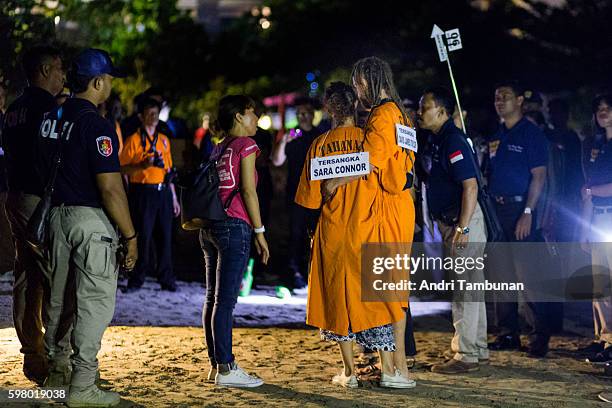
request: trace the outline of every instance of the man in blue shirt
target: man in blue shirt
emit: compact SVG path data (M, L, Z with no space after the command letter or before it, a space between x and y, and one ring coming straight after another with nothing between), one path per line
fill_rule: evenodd
M495 92L495 109L502 122L499 129L489 140L489 190L496 200L496 210L508 242L535 242L536 219L534 212L545 183L548 148L546 139L542 131L523 116L522 105L524 101L523 90L517 82L510 81L497 85ZM498 301L495 305L496 322L500 332L495 342L488 346L493 350L519 349L521 345L519 335L518 306L516 302ZM549 330L545 314L545 304L527 301L529 312L527 317L532 328L530 335L529 356L542 357L548 352ZM521 269L515 257L506 261L513 263L515 273Z
M456 108L453 94L445 88L433 88L426 91L419 102L418 121L420 128L431 131L434 136L432 164L427 186L427 198L432 218L437 221L445 244L445 256L482 257L486 241L486 228L482 211L478 203L478 184L477 179L479 170L471 147L464 133L453 124L452 114ZM463 293L455 293L456 297L453 301L452 308L455 333L451 343L452 359L442 364L437 364L432 367L433 372L445 374L456 374L479 370L479 361L486 361L489 357L487 346L487 323L485 301L481 293L471 297ZM482 268L475 268L462 274L461 278L471 282L484 282L484 272Z

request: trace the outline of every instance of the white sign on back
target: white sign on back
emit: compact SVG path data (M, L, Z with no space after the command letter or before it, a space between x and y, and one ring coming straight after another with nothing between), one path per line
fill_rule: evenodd
M446 40L448 47L448 51L453 51L457 50L462 49L462 43L459 31L459 29L453 29L445 32Z
M448 58L446 46L443 39L444 33L437 25L434 25L431 36L435 40L440 61L442 62L447 60Z
M310 180L322 180L334 178L361 175L366 175L370 173L369 152L354 153L324 157L316 157L310 160Z
M418 149L418 145L416 133L416 130L410 127L399 124L395 124L396 129L396 133L397 145L403 148L414 151L416 153Z

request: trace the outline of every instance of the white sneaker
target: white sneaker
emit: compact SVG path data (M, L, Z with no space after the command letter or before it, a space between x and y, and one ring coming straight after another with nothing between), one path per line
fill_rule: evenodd
M208 374L207 378L208 382L214 382L217 374L217 368L213 367L211 367Z
M332 382L332 384L338 385L347 388L357 388L358 386L358 382L355 376L356 375L352 375L347 377L344 372L341 372L341 373L333 377Z
M382 372L380 384L381 387L390 388L404 389L413 388L416 386L416 381L410 379L403 376L400 371L396 369L394 376L387 375Z
M66 404L69 407L113 407L120 404L120 397L118 393L114 392L100 390L95 384L84 388L71 386L69 390L69 395Z
M252 388L260 386L264 384L263 380L257 377L249 375L234 363L228 374L224 374L217 372L215 376L215 384L220 386L233 387L239 387Z

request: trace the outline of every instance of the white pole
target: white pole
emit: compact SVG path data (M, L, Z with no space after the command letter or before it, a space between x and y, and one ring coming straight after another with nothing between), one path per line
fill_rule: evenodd
M462 128L465 134L467 134L467 132L464 121L462 109L460 103L457 89L452 69L449 56L448 55L446 59L452 84L453 89L455 96L458 110L460 117Z

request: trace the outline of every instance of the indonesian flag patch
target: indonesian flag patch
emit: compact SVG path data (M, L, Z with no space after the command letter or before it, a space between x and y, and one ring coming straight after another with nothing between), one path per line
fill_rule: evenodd
M453 164L463 159L464 158L461 151L459 150L458 150L449 155L449 157L450 163Z
M101 155L105 157L109 157L112 153L113 151L111 138L107 136L101 136L96 139L96 142L98 151Z

